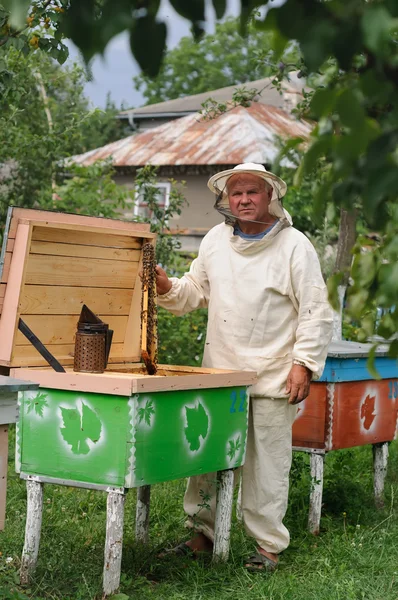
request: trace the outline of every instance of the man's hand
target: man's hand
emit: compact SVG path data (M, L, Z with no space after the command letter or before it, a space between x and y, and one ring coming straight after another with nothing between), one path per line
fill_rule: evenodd
M311 371L307 368L301 365L293 364L287 379L286 393L290 394L288 402L291 404L297 404L303 401L309 394L311 378Z
M156 277L157 295L163 295L170 291L172 284L165 271L158 265L156 267Z

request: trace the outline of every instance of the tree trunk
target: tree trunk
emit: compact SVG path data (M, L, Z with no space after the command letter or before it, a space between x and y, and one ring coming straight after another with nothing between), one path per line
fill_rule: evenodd
M343 272L344 276L338 289L338 293L340 302L340 306L339 311L334 313L333 328L333 341L338 341L342 339L342 319L345 293L347 288L349 278L349 274L352 261L352 250L356 240L356 229L357 211L354 207L350 212L342 208L340 210L340 221L336 260L334 273Z

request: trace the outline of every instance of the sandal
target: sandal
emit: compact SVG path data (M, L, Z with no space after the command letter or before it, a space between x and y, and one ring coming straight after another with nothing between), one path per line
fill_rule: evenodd
M263 571L268 572L274 572L278 565L278 562L273 560L258 551L250 557L245 563L245 567L248 571L253 572L259 572Z

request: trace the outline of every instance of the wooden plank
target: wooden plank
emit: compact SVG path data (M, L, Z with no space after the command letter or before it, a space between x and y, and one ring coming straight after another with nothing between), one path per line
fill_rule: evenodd
M54 315L49 319L47 314L42 315L24 315L23 320L37 336L44 345L67 344L74 343L78 319L78 315ZM110 329L114 329L113 343L123 342L128 318L127 316L109 316L99 315L100 318L109 325ZM28 344L26 337L18 330L16 337L15 345L19 346Z
M138 262L140 257L140 249L131 250L127 249L112 248L93 246L88 246L79 244L46 242L38 241L31 241L30 254L54 255L68 257L79 257L92 258Z
M88 283L91 287L112 288L134 288L138 270L138 263L132 263L121 261L72 257L68 258L58 256L38 255L29 255L26 277L26 284L36 284L67 286L78 286L87 287Z
M13 259L9 275L8 284L5 296L0 323L0 360L7 363L11 358L12 350L19 317L18 310L21 292L25 278L26 262L26 257L30 243L31 229L29 225L21 224L18 228L16 239L16 245L13 254Z
M11 262L12 254L11 252L6 252L1 276L0 282L4 284L8 281L9 274Z
M135 282L133 295L131 304L129 308L129 317L126 329L126 333L124 341L124 356L139 354L141 353L141 313L142 291L142 286L140 277L138 275ZM139 264L138 265L137 274L142 268L142 251Z
M131 397L131 379L119 379L112 377L104 377L103 374L91 374L70 372L64 373L57 373L52 370L32 370L28 368L11 369L12 375L22 379L33 380L42 387L53 389L70 390L82 392L90 392L104 394L118 395Z
M0 428L0 531L4 529L5 523L6 496L7 484L7 477L8 455L8 425L2 425Z
M248 371L231 371L231 372L218 374L214 373L209 375L203 374L191 374L184 376L174 377L165 377L147 376L139 379L133 374L132 389L133 393L164 391L173 391L191 389L201 389L252 385L257 382L257 373Z
M32 240L45 242L49 242L69 244L79 244L89 246L93 246L126 249L140 249L142 245L142 238L140 238L119 234L107 235L106 232L84 232L84 236L80 230L72 230L58 229L51 227L35 226L32 235Z
M227 374L233 372L233 371L225 369L220 369L204 367L199 367L176 365L172 365L166 364L168 365L159 364L158 368L165 371L181 372L183 374L193 373L200 374L215 374L213 373L220 374L224 373Z
M11 362L13 367L24 366L48 366L48 364L41 356L33 346L29 344L30 345L15 346ZM55 345L48 345L47 348L57 359L63 366L69 365L73 365L74 344L59 344ZM120 362L122 356L123 344L119 343L112 344L110 355L110 362ZM139 358L137 355L136 359L138 362ZM130 357L131 359L135 357Z
M95 314L110 315L128 315L133 295L133 289L126 289L106 288L102 289L89 287L69 287L34 285L25 285L21 299L20 314L75 315L79 315L83 304L86 304ZM1 284L0 286L0 304L1 302Z
M16 239L8 239L6 249L7 252L11 252L12 253L14 248L15 240Z
M28 219L34 221L39 221L47 223L52 223L56 222L76 226L86 225L103 229L117 229L122 232L149 232L150 228L149 224L118 220L99 217L93 217L64 213L37 210L31 209L13 208L12 217L9 232L9 238L15 237L18 221L22 219Z
M49 369L41 370L25 368L12 368L10 372L11 376L36 382L43 387L66 390L130 396L134 393L162 391L172 391L188 389L201 389L225 387L245 386L256 383L257 377L256 373L245 371L206 375L188 375L184 377L141 376L133 374L129 376L106 372L102 374L76 373L69 371L61 374Z
M0 298L4 298L6 289L6 285L7 284L3 283L1 284L0 285Z
M77 226L69 223L57 222L49 222L45 221L45 227L51 229L57 229L61 231L69 231L73 230L81 232L83 234L96 233L101 235L105 241L109 236L116 235L120 235L121 233L120 229L111 227L105 228L83 224ZM123 233L131 237L148 241L156 238L156 234L143 231L134 231L128 232L129 231ZM43 222L26 219L20 219L18 224L30 224L32 227L43 226Z

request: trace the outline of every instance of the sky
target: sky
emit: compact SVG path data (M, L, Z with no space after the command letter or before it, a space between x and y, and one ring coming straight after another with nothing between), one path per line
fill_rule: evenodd
M133 76L139 74L140 70L131 53L127 33L122 33L109 43L103 57L97 57L93 60L92 67L93 81L87 83L85 87L85 93L91 100L93 106L103 108L106 104L107 93L110 93L112 99L118 108L122 105L127 108L143 105L145 101L141 93L134 89ZM168 28L167 46L169 50L174 48L182 37L190 34L190 22L177 14L167 0L162 0L158 15L159 19L166 21ZM206 0L206 30L210 32L214 31L215 21L215 16L211 0ZM239 15L240 0L228 0L226 16L235 16ZM68 63L79 61L79 55L72 43L68 43L70 54Z

